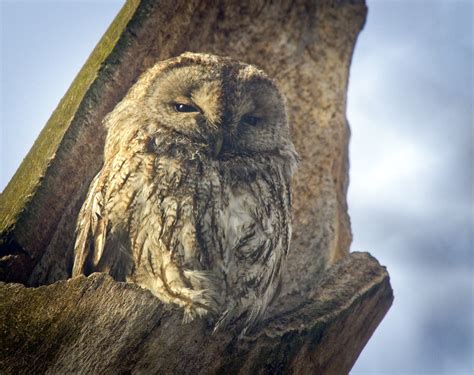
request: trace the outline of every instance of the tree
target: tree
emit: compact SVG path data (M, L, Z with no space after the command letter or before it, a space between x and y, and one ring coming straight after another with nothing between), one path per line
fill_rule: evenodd
M78 75L0 199L0 279L9 283L1 285L0 324L2 331L0 365L8 372L32 370L106 370L112 372L138 370L204 372L248 372L252 370L271 373L288 371L333 374L347 373L365 344L388 309L393 298L386 271L369 255L360 253L348 254L351 236L346 200L348 181L348 146L349 130L345 114L347 88L350 62L356 38L365 21L366 7L363 1L317 1L304 0L273 2L260 1L234 2L230 0L202 1L169 1L129 0L124 6ZM100 121L125 94L136 78L156 61L180 54L187 50L228 55L259 66L275 78L288 100L293 139L302 160L294 181L294 229L291 254L281 296L254 337L239 341L224 333L210 336L203 320L182 327L179 310L161 304L147 292L133 286L117 283L103 275L58 282L48 287L24 288L10 282L20 282L30 286L44 285L69 278L71 270L75 220L90 181L101 166L105 132Z

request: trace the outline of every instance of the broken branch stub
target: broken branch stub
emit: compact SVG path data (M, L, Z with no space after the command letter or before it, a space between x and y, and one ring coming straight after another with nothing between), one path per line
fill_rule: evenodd
M292 305L282 304L275 306L256 332L239 340L227 331L214 333L204 320L196 320L188 324L182 324L183 311L171 305L164 305L149 292L133 284L116 283L107 275L98 273L37 288L26 288L19 284L0 284L0 346L0 367L5 374L32 373L172 373L195 374L233 373L246 374L252 373L271 374L284 373L338 375L347 374L367 341L391 305L393 297L387 272L376 260L366 253L352 253L328 271L319 285L312 290L310 299L295 295L290 297Z

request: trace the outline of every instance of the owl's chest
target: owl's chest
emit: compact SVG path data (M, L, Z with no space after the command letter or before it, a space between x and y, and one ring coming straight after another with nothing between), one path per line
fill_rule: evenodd
M227 268L229 264L236 261L240 254L250 246L254 245L261 240L261 232L259 228L260 207L262 206L264 197L257 194L254 181L235 180L229 181L217 171L209 171L200 181L200 190L206 191L207 199L197 202L196 207L199 207L197 227L198 227L206 249L214 263L220 263L222 267Z
M236 183L230 186L223 186L219 198L219 204L212 209L206 212L207 216L211 215L215 215L222 230L222 239L227 247L235 247L248 231L250 227L254 226L256 218L255 215L258 201L249 188L249 186L241 183Z
M150 158L138 163L136 172L127 179L126 183L130 188L120 189L120 205L116 205L115 213L125 218L115 220L119 222L128 222L139 231L146 227L161 235L156 242L163 241L173 248L169 250L182 255L184 264L199 257L202 264L219 264L226 268L239 254L257 246L263 237L262 228L269 228L268 215L262 214L265 204L269 201L268 192L262 181L236 178L228 178L216 164L204 164L188 160L183 162L172 158ZM135 207L131 211L121 207ZM133 212L131 221L129 216Z

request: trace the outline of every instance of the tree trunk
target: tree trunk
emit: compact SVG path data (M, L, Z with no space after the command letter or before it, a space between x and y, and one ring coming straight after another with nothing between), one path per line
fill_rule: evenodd
M346 199L348 180L348 150L349 130L345 114L349 66L356 39L364 23L367 10L363 0L311 0L277 1L129 0L104 35L53 114L22 164L0 198L0 280L34 286L50 284L71 277L75 221L91 180L101 167L105 133L101 120L122 98L141 73L158 61L189 51L227 55L261 67L275 79L287 98L293 141L302 160L293 182L293 239L281 296L258 333L243 340L235 340L230 333L209 334L203 321L181 326L179 312L161 304L147 292L131 285L119 284L102 275L60 282L48 287L25 289L16 284L3 284L2 338L3 342L2 365L8 372L37 370L55 372L91 370L157 372L161 371L208 372L282 372L343 373L348 371L389 306L392 298L387 273L368 255L349 254L351 235ZM15 360L14 352L22 353L21 360Z

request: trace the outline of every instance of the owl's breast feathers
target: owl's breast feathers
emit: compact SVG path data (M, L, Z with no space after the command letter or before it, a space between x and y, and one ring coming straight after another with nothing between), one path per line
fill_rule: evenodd
M281 161L270 157L250 158L240 157L224 161L215 160L191 150L160 154L143 152L143 148L136 151L120 151L105 164L92 183L78 219L73 275L98 271L107 272L119 280L129 280L149 289L164 302L177 304L184 307L187 319L209 314L220 316L217 326L225 325L241 316L245 317L245 325L250 325L259 319L276 291L290 238L290 192L288 178Z

